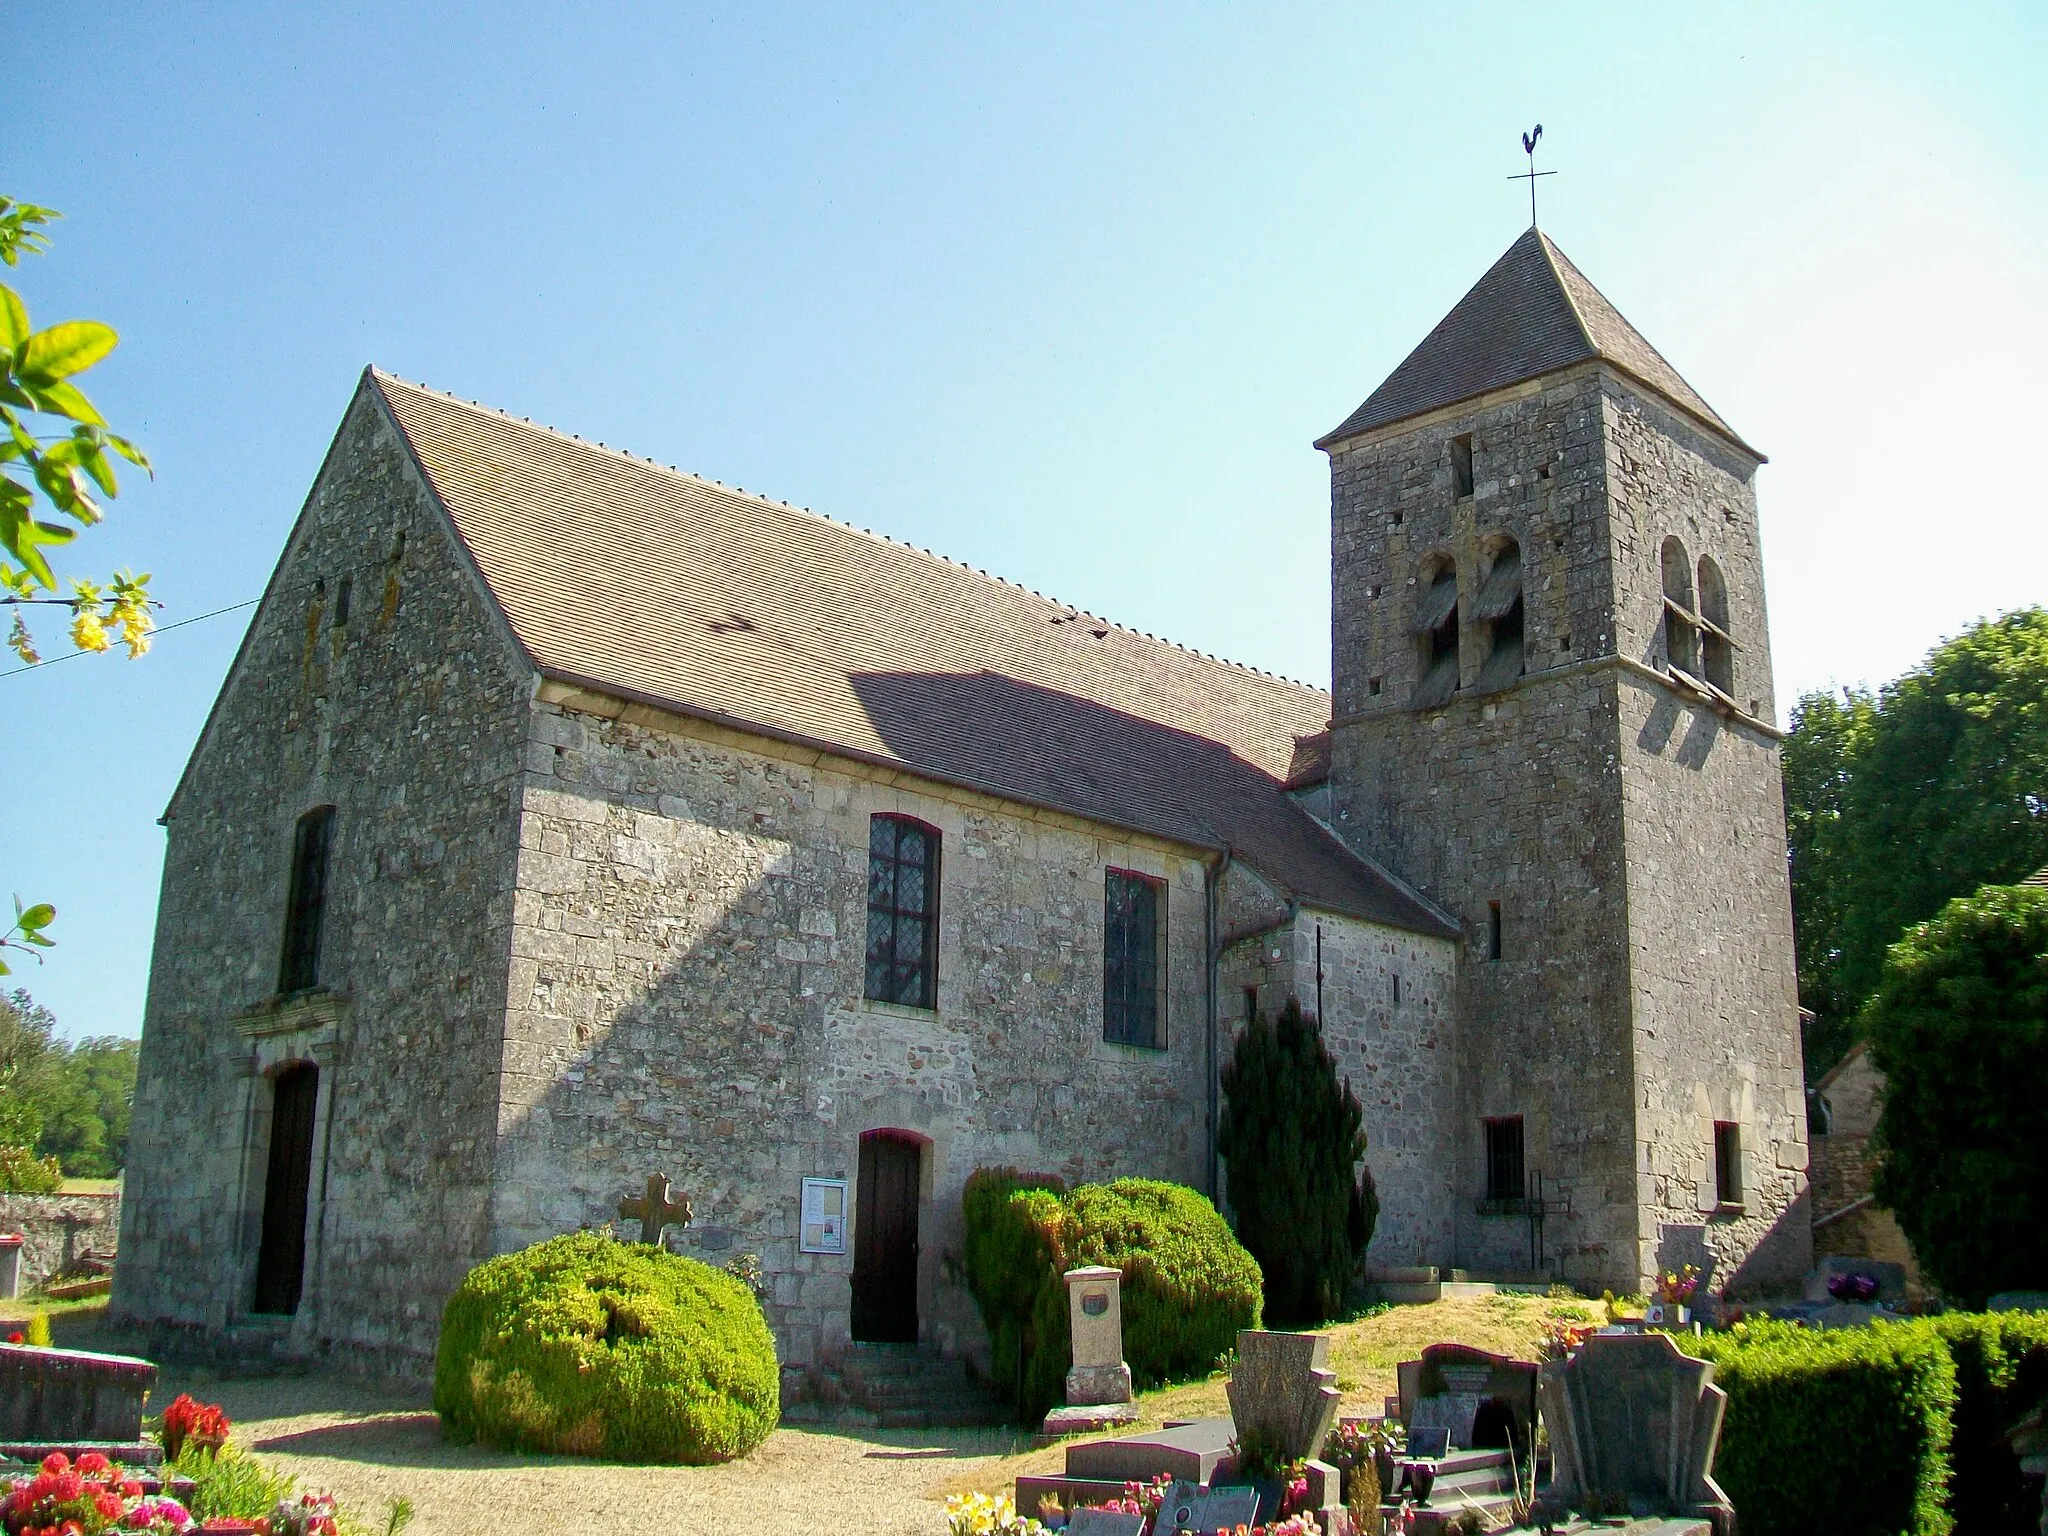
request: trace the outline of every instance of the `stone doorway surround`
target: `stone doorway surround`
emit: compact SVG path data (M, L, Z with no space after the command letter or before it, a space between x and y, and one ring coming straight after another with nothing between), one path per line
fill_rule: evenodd
M269 1000L232 1018L233 1029L247 1045L238 1062L242 1104L242 1148L235 1208L239 1214L234 1244L221 1260L225 1271L208 1319L218 1328L246 1327L308 1339L317 1336L325 1276L327 1163L340 1058L340 1033L349 1013L348 995L321 989ZM257 1279L278 1076L299 1065L317 1069L306 1184L304 1253L297 1308L290 1316L268 1315L255 1311Z

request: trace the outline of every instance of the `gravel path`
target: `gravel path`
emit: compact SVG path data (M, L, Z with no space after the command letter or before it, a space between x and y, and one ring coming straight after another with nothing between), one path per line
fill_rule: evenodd
M235 1442L313 1489L328 1489L363 1521L380 1526L390 1502L401 1495L415 1506L412 1534L437 1536L589 1536L599 1532L719 1533L803 1536L943 1536L943 1486L1012 1449L1010 1431L777 1430L753 1456L721 1467L629 1467L570 1458L517 1456L446 1444L424 1397L316 1376L212 1380L167 1370L157 1396L165 1402L181 1390L223 1405L234 1423Z

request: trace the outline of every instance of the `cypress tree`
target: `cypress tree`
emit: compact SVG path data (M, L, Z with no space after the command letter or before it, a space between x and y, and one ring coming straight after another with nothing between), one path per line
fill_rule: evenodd
M1291 997L1276 1020L1254 1017L1241 1032L1221 1082L1224 1098L1218 1138L1239 1239L1258 1261L1265 1277L1266 1315L1272 1322L1314 1326L1338 1314L1376 1223L1379 1206L1370 1171L1361 1166L1367 1147L1359 1102L1322 1041L1316 1024Z

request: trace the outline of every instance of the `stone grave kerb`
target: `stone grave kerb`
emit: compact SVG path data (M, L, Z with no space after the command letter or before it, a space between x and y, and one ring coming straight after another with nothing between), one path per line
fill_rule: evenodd
M1687 1516L1711 1520L1718 1536L1733 1536L1734 1509L1711 1475L1727 1402L1726 1393L1712 1384L1713 1365L1684 1355L1667 1334L1649 1333L1589 1337L1567 1362L1544 1364L1539 1380L1539 1403L1552 1451L1552 1496L1571 1508L1619 1500L1635 1516Z

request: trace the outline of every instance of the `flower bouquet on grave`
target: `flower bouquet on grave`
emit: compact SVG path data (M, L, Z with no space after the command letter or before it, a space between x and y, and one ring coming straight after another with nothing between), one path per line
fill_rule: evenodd
M1700 1283L1700 1272L1697 1266L1688 1264L1678 1271L1665 1270L1656 1280L1657 1302L1652 1307L1647 1320L1651 1326L1681 1327L1689 1321L1689 1309Z
M1559 1317L1553 1317L1544 1324L1538 1343L1539 1360L1563 1363L1582 1345L1585 1339L1597 1331L1598 1324Z
M1830 1276L1827 1282L1828 1293L1838 1302L1866 1304L1874 1300L1880 1288L1877 1278L1867 1274L1846 1272Z
M163 1522L154 1527L131 1525L124 1519L141 1505L142 1486L126 1477L125 1471L97 1452L88 1452L74 1464L61 1452L46 1457L34 1477L14 1480L0 1504L0 1524L10 1536L97 1536L124 1526L128 1529L183 1530L190 1517L170 1500L180 1520L176 1523Z
M162 1428L162 1439L166 1460L176 1461L187 1445L217 1455L229 1436L230 1422L220 1406L200 1404L188 1394L182 1394L164 1411Z
M950 1496L947 1500L948 1536L1049 1536L1047 1529L1038 1519L1018 1515L1009 1494L974 1493Z

